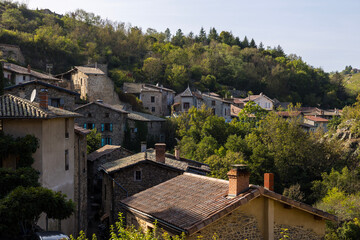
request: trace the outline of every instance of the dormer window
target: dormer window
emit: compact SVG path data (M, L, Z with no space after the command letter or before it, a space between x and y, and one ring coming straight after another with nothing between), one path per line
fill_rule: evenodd
M142 174L141 170L137 170L135 171L134 172L134 181L141 181L142 179Z

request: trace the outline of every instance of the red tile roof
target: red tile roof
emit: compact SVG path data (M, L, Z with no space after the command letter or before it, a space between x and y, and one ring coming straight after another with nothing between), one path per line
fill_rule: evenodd
M329 120L324 118L313 116L305 116L305 118L315 122L328 122Z
M335 216L312 207L306 204L295 201L261 187L253 185L250 185L248 190L233 198L228 198L228 181L187 173L185 173L174 178L132 196L121 201L122 206L134 213L149 217L168 227L175 229L180 229L188 234L191 234L198 231L204 227L236 209L238 207L245 204L251 200L260 196L264 196L287 204L299 209L320 217L335 221L338 219Z

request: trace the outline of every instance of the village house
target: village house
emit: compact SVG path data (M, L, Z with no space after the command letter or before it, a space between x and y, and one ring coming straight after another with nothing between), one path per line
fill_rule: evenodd
M84 118L77 118L76 123L80 126L86 129L95 129L96 127L98 133L101 133L101 146L110 145L122 145L124 140L125 124L128 112L125 111L118 107L103 103L102 101L96 101L81 106L76 108L74 111L84 116Z
M94 67L80 66L76 66L72 69L64 73L56 75L60 78L68 82L67 88L74 91L80 93L80 98L87 101L91 102L101 100L105 103L110 104L121 104L117 94L114 89L114 84L112 80L106 75L108 74L96 66Z
M74 126L74 118L79 117L79 114L62 109L48 106L48 98L46 89L39 92L40 103L31 102L28 100L8 94L0 96L0 120L3 133L18 137L23 137L28 134L33 135L39 140L39 147L33 155L34 161L32 167L40 173L39 181L42 186L66 194L68 199L73 200L76 206L75 213L70 218L60 221L53 219L46 220L43 214L38 222L43 229L50 230L60 230L67 234L77 234L77 229L86 229L86 203L83 202L86 197L86 140L85 135L88 133L82 129L76 129Z
M175 102L173 106L174 113L181 112L185 112L192 107L199 109L204 105L208 108L212 110L214 114L220 117L224 117L226 122L230 122L232 118L231 117L231 102L223 99L217 94L213 93L202 93L198 91L191 91L190 86L183 92L175 96Z
M257 105L264 109L269 111L274 109L274 101L261 92L259 95L250 95L246 98L242 98L238 99L236 103L240 105L241 103L242 102L243 102L243 106L250 101L253 101Z
M312 116L324 118L329 120L333 118L334 117L340 117L342 113L342 110L336 109L330 109L326 110L315 107L302 107L298 110L300 111L306 116Z
M38 93L43 89L46 89L48 92L48 105L55 107L62 108L71 111L75 110L75 103L80 96L80 94L76 92L51 84L42 81L35 80L4 88L4 92L7 93L24 98L29 100L34 89ZM34 101L39 103L40 99L38 94L36 94Z
M12 85L16 85L22 83L23 83L34 80L40 80L48 83L51 84L58 85L61 81L61 80L50 75L38 72L31 69L30 65L29 64L27 68L11 63L3 63L3 69L4 77L8 79L11 84Z
M103 173L102 208L101 214L103 220L107 219L108 223L112 223L117 220L118 212L122 211L120 205L120 200L166 181L179 175L185 172L190 172L198 174L205 175L210 172L209 165L187 159L181 158L179 150L176 150L175 155L165 153L166 144L160 143L155 145L155 150L149 149L144 152L142 152L104 164L100 168Z
M188 173L181 174L167 181L122 200L120 205L126 213L126 221L128 226L134 225L136 229L140 227L145 231L152 231L156 220L158 229L162 229L168 232L170 236L185 233L187 239L198 239L211 240L215 235L217 239L237 240L242 239L279 239L283 237L282 232L286 229L286 234L292 239L322 239L325 234L325 220L338 221L335 216L312 207L308 205L288 198L273 191L274 185L273 174L266 173L264 187L249 184L249 178L250 174L246 166L239 165L228 172L229 181Z
M2 58L6 59L10 59L19 63L23 65L25 64L25 59L23 55L19 46L1 43L0 46L0 51L2 54Z
M305 116L304 119L304 124L301 126L309 131L313 132L317 130L317 129L321 129L325 132L329 131L327 127L329 120L327 119L315 116Z
M157 116L169 116L171 112L171 106L174 102L175 92L171 89L166 88L159 84L155 85L143 83L130 83L124 82L123 89L125 93L133 94L139 98L142 102L145 109L149 111L153 114Z
M126 111L130 113L127 116L127 131L129 131L131 142L141 141L145 141L149 143L161 142L165 142L165 128L164 128L166 120L162 118L149 114L139 112L131 111ZM147 134L144 136L139 136L145 133ZM146 131L140 127L146 128Z

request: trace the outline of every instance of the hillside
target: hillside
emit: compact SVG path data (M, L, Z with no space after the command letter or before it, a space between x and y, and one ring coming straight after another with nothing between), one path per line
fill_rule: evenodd
M359 94L360 92L360 73L356 73L352 74L348 74L344 76L344 85L346 89L350 94L355 96Z
M300 102L305 106L319 106L325 108L335 107L340 108L352 101L344 90L342 85L336 84L330 79L329 74L319 68L315 68L309 65L298 56L292 54L286 55L281 46L273 47L265 47L261 42L257 44L254 39L250 39L245 36L240 38L227 31L217 31L214 27L208 32L201 28L198 34L192 33L186 34L180 29L173 35L168 29L162 33L150 28L145 31L138 27L126 27L125 24L102 19L97 15L80 10L63 16L53 13L48 10L30 10L24 5L6 2L0 2L0 43L19 45L25 57L26 63L37 69L45 71L45 64L54 64L53 74L67 71L71 66L97 62L108 64L109 74L116 86L116 91L120 92L123 82L141 82L160 83L178 92L182 91L189 85L202 91L214 91L223 96L230 95L229 90L237 89L257 93L262 92L271 98L294 103Z

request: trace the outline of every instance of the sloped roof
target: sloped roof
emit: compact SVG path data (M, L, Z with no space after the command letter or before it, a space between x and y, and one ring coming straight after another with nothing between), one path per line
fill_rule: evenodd
M329 120L324 118L313 116L305 116L306 119L316 122L328 122Z
M132 153L132 152L120 146L116 145L106 145L89 154L87 160L89 161L93 161L99 158L116 150L121 150L119 149L126 151L130 153Z
M251 95L246 98L240 98L240 100L244 101L242 102L254 101L259 98L262 97L263 97L274 103L274 100L273 100L265 95L266 94L261 93L258 95Z
M179 96L184 97L192 97L193 96L192 92L189 87L189 85L186 90L183 92L179 94Z
M110 173L118 171L124 168L132 166L141 162L149 161L169 167L175 168L175 169L183 171L187 171L191 168L196 169L205 173L210 171L209 165L185 159L176 160L174 156L169 154L165 154L165 163L160 163L156 162L156 158L154 149L149 149L145 152L138 153L124 158L123 158L110 162L104 164L100 167Z
M76 68L77 70L82 72L88 75L94 74L101 75L105 75L105 74L101 69L97 68L90 67L80 66L75 66L75 70Z
M10 90L21 87L34 84L35 85L41 85L49 88L53 88L60 91L65 92L69 94L76 95L80 95L79 93L57 86L41 81L37 80L35 80L27 82L12 86L4 88L4 90Z
M78 133L82 135L86 135L90 133L91 131L87 129L85 129L81 127L75 123L74 125L74 129L76 133Z
M242 109L232 104L231 105L231 116L234 117L238 117L239 113L243 110Z
M144 91L155 91L159 92L162 91L166 91L170 92L175 93L175 91L171 89L160 86L155 85L151 84L143 83L129 83L125 82L123 86L124 91L127 93L133 93L138 94Z
M49 105L47 110L39 107L39 103L31 102L28 100L9 94L5 94L0 97L0 119L26 119L30 118L37 119L45 119L63 117L79 117L83 115L73 112L58 108L50 106Z
M228 181L187 173L185 173L174 178L125 199L121 201L123 207L137 214L146 214L161 223L170 224L167 226L179 228L186 233L191 234L200 230L204 227L236 209L240 206L245 204L251 200L261 196L267 197L307 212L314 215L330 220L338 220L335 216L312 207L306 204L292 200L286 197L259 186L249 185L249 189L245 192L233 198L228 198Z
M139 112L131 111L128 110L129 114L128 115L128 119L134 120L137 121L154 122L161 122L166 121L165 119L149 114Z
M278 111L277 114L282 117L296 117L302 114L302 112L300 111Z
M76 108L75 111L80 109L85 108L88 106L92 105L93 104L98 105L98 106L106 108L120 113L129 114L127 113L129 112L125 111L118 106L116 105L111 105L99 102L95 101L97 102L91 102L83 105Z
M26 75L30 75L39 79L50 80L56 81L60 81L60 79L58 79L50 75L49 75L32 70L28 71L28 68L23 67L12 63L4 63L3 69L9 71L15 72L19 74Z

